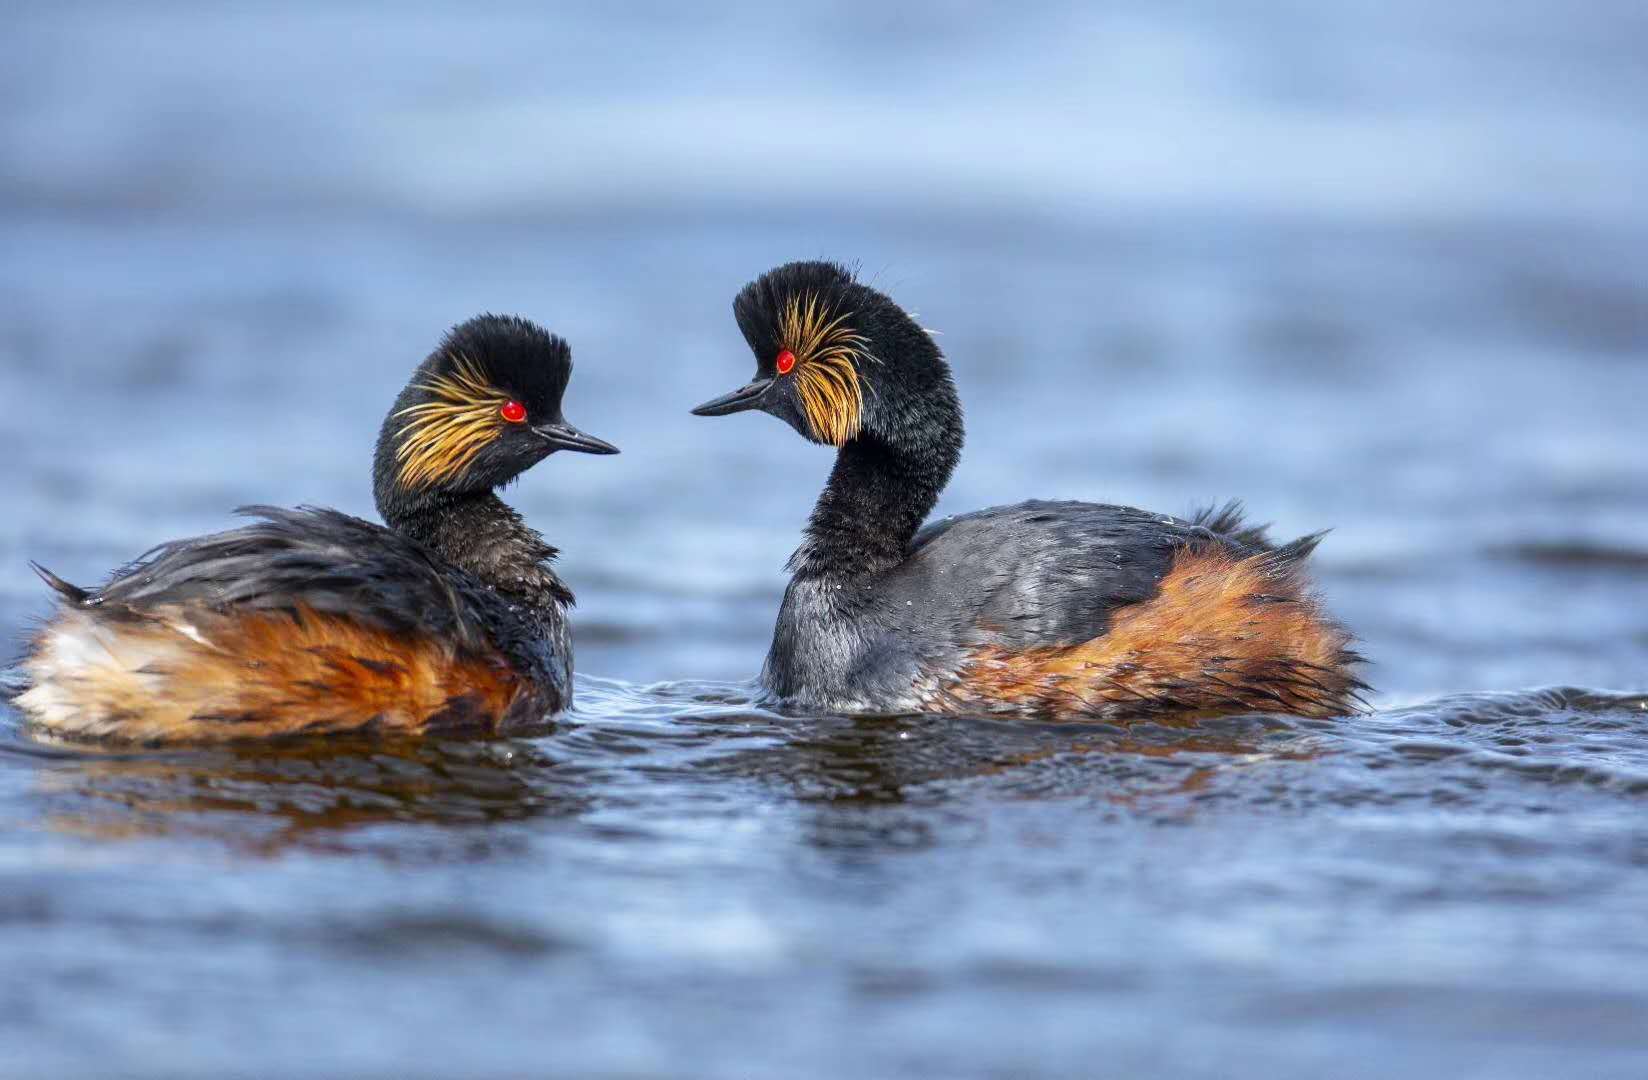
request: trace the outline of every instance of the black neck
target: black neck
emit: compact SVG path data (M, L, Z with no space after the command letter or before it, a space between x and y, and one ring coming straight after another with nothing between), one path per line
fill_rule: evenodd
M379 498L379 509L389 527L425 545L443 558L501 592L537 607L551 603L570 604L573 597L549 566L558 552L491 491L458 495L427 495L414 501Z
M934 506L957 462L962 437L959 413L927 439L894 442L867 431L841 446L835 466L806 526L804 542L793 556L789 567L798 575L847 577L886 570L901 563L907 555L909 543Z

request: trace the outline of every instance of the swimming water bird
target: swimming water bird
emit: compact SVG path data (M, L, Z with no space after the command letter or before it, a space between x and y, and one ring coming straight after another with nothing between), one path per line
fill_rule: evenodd
M963 441L962 413L947 363L931 337L891 300L831 262L796 262L776 268L745 287L734 300L734 318L757 360L753 381L692 411L706 417L758 409L783 419L808 440L838 448L836 463L787 568L792 572L761 679L767 692L799 707L848 712L986 712L1050 718L1141 718L1263 711L1325 717L1356 710L1362 689L1349 634L1322 611L1302 566L1322 534L1276 546L1242 521L1239 504L1181 519L1120 506L1063 501L1032 501L961 515L921 527L957 464Z
M15 699L33 728L47 735L135 743L214 742L321 733L496 733L537 724L571 703L571 649L565 613L574 597L549 565L557 553L493 492L558 449L610 455L616 448L567 424L561 410L572 362L567 344L525 319L484 314L452 329L414 373L382 424L374 460L374 495L384 526L326 509L244 508L257 521L230 531L163 544L94 589L81 589L36 566L62 603L32 642L23 665L32 685Z

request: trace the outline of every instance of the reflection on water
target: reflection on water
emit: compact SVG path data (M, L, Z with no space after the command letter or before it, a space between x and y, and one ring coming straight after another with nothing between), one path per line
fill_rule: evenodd
M280 748L139 754L60 754L53 759L55 768L39 770L35 787L49 828L90 837L172 836L227 840L240 851L273 853L290 844L325 849L329 834L381 822L415 822L446 825L474 824L577 811L582 802L576 778L567 781L531 743L452 742L357 745L342 742Z
M42 742L14 728L0 750L35 762L33 791L45 826L64 833L106 839L159 836L222 840L241 852L273 854L292 844L318 850L340 849L334 834L384 822L458 826L577 814L601 800L606 807L652 800L661 785L744 779L801 800L845 804L935 800L946 782L994 776L1019 796L1047 794L1034 769L1052 762L1080 762L1096 794L1125 803L1203 789L1216 768L1273 760L1306 761L1318 753L1278 717L1249 717L1182 725L1036 724L931 716L844 717L779 715L754 706L748 684L676 684L640 689L590 679L586 694L595 701L566 719L555 734L536 740L315 739L227 748L129 751ZM1151 760L1173 761L1177 771L1164 774L1150 767Z
M1394 1047L1426 1025L1425 1054L1478 1053L1479 1017L1550 1032L1549 1016L1586 1016L1602 1046L1597 1061L1648 1050L1635 1023L1648 995L1617 950L1640 948L1648 866L1648 697L1570 690L1464 695L1332 722L1244 716L1186 725L1039 725L970 718L785 716L753 707L748 684L680 683L641 687L586 677L579 711L534 740L321 742L210 751L117 753L39 746L12 729L0 749L0 936L33 981L15 1000L54 1010L30 1026L32 1053L72 1065L97 1014L99 1037L130 1047L161 1020L136 1003L185 1003L215 984L265 1008L278 999L305 1002L257 1037L259 1059L278 1072L297 1067L298 1037L357 992L417 1024L427 1037L502 1065L524 1052L515 1025L548 1034L575 1071L595 1070L630 1043L697 1046L727 1067L783 1074L788 1055L816 1040L804 1017L761 1004L830 989L908 1034L1007 995L1015 1017L1101 1007L1108 1020L1084 1031L1154 1061L1149 1016L1163 994L1204 993L1229 1004L1177 1021L1199 1044L1241 1048L1258 1027L1291 1024L1354 1043L1370 1023ZM935 1057L934 1075L963 1075L970 1057L1004 1052L982 1016ZM750 1009L765 1017L772 1053L715 1034ZM514 996L479 1022L466 1003L503 980ZM891 1032L863 1041L838 1060L869 1069ZM79 954L105 974L91 987L73 976ZM544 1014L528 1003L568 998L591 1004ZM655 1003L641 1012L598 1008L604 998ZM209 1060L224 1063L245 1044L237 1035ZM1282 1059L1302 1076L1314 1065L1308 1054ZM1327 973L1311 958L1323 949L1339 958ZM1551 947L1518 945L1533 928Z
M601 761L623 762L670 748L702 741L702 733L670 731L655 718L683 698L665 689L625 714L588 724L569 717L558 734L541 740L312 738L223 748L134 751L42 742L14 728L0 750L36 762L34 792L42 801L45 825L63 832L101 838L171 836L222 840L247 853L274 853L291 844L327 851L333 834L375 824L396 823L460 826L573 814L589 806L606 774ZM739 687L728 687L728 696L739 700ZM634 696L619 689L608 696Z
M240 850L273 853L288 845L346 849L342 834L379 823L451 827L579 815L597 808L635 810L719 785L754 783L770 797L841 806L912 802L928 806L964 801L983 790L992 798L1081 798L1137 810L1249 800L1263 806L1397 804L1419 797L1438 805L1466 805L1497 796L1490 782L1497 772L1536 788L1573 786L1630 798L1648 795L1648 697L1565 689L1463 695L1417 706L1326 722L1260 715L1180 723L1042 724L973 717L784 715L755 707L747 684L665 684L644 688L587 678L586 703L543 738L502 740L320 739L202 750L120 751L40 744L12 727L0 750L28 769L45 825L69 834L103 838L176 835L228 841ZM1273 786L1255 790L1250 775L1263 775Z

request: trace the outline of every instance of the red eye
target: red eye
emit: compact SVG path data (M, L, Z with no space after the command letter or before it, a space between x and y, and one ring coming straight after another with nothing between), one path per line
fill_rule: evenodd
M501 417L506 421L513 424L524 423L527 417L527 411L524 405L514 400L508 400L499 410Z
M796 362L796 357L792 351L785 349L778 353L775 364L778 374L783 375L788 374L793 368Z

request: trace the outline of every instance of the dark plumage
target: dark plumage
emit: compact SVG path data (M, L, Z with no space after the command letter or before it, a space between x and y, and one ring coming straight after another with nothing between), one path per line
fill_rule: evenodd
M1034 501L954 517L920 528L957 463L963 439L962 414L947 365L933 340L894 303L833 263L803 262L781 266L748 285L734 301L735 318L758 363L753 382L693 411L716 416L756 407L784 419L806 438L838 447L837 461L788 567L792 573L761 679L772 695L805 707L851 711L969 710L1055 717L1132 717L1264 710L1331 716L1355 709L1363 685L1349 670L1358 661L1348 634L1321 611L1302 566L1320 535L1277 547L1242 521L1237 503L1184 520L1120 506ZM804 393L805 381L824 347L834 393Z
M558 448L610 454L614 448L569 426L560 409L572 362L565 343L524 319L484 315L455 328L417 369L383 424L374 458L375 499L388 527L325 509L247 508L259 520L235 530L165 544L118 572L101 589L82 590L37 567L64 603L32 643L26 665L33 682L17 701L35 727L60 736L134 742L212 741L334 731L499 731L541 721L571 703L571 648L564 614L573 596L549 566L556 552L492 492Z

